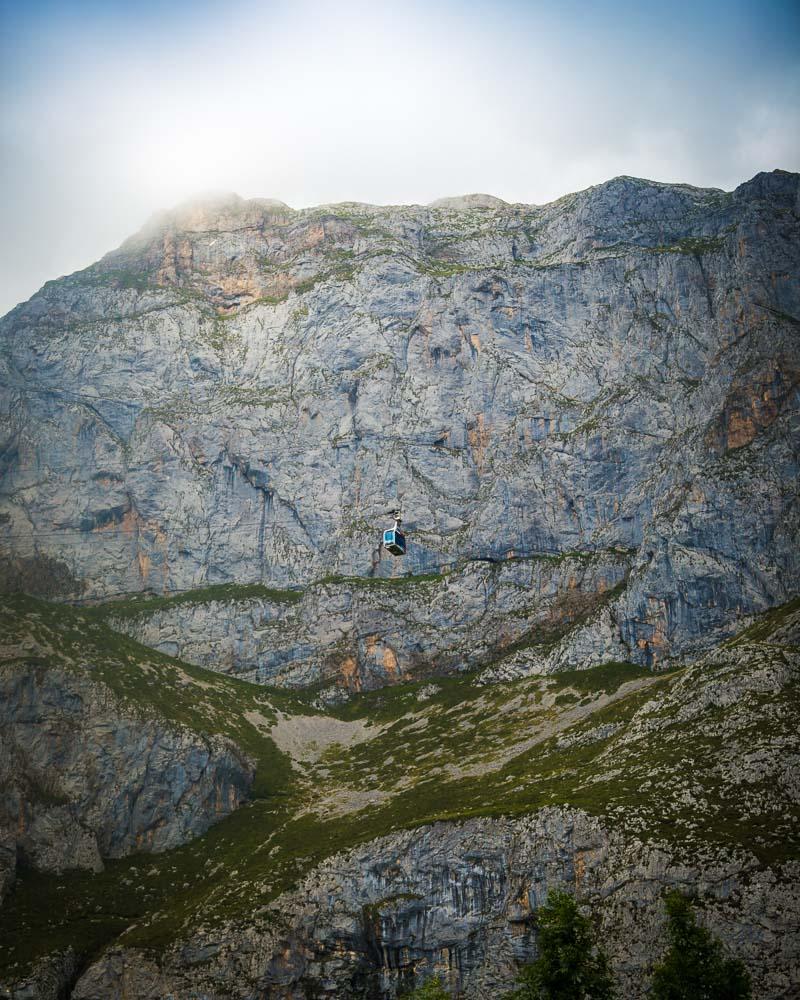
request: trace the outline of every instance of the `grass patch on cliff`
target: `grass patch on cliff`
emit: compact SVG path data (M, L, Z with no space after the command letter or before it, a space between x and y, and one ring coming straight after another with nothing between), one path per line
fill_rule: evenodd
M671 244L657 246L650 248L642 248L659 253L675 253L687 255L700 255L719 252L725 248L725 237L684 237Z
M734 647L750 642L765 642L770 640L775 632L791 621L800 611L800 595L790 601L763 614L752 624L741 631L724 645L728 647Z
M278 589L256 583L252 584L224 583L168 595L137 595L84 608L88 613L103 618L133 618L182 605L198 605L216 602L225 603L250 600L257 600L270 603L293 604L302 600L302 592L298 590Z
M33 660L51 669L60 668L106 686L120 701L120 711L188 728L196 733L225 736L233 740L256 764L256 774L253 795L268 795L286 783L288 763L267 734L278 710L309 712L308 704L288 692L271 691L235 678L194 666L151 649L108 627L94 609L78 609L62 604L54 604L21 595L11 595L0 600L0 628L8 645L16 645L15 656L5 662L22 668Z
M340 586L344 588L355 588L406 587L440 582L449 574L445 571L441 573L413 574L391 577L359 577L332 575L325 576L314 582L311 586Z
M604 817L607 824L642 840L672 846L680 863L744 851L762 866L800 855L800 813L779 794L780 783L768 776L724 778L750 754L793 740L800 724L797 676L777 694L759 689L755 660L743 658L685 668L657 676L627 664L611 663L591 670L523 679L490 687L476 686L474 675L419 682L365 694L329 711L341 720L368 720L376 726L373 738L349 747L331 746L318 762L295 772L276 760L277 777L266 797L255 800L187 846L160 856L142 856L111 862L102 874L72 873L66 878L25 874L0 917L1 962L9 963L8 946L14 947L14 961L72 943L87 955L115 938L123 927L122 943L159 951L189 934L200 920L207 927L228 919L273 920L268 904L328 856L400 829L475 816L525 815L545 806L570 805ZM161 656L163 664L225 684L225 695L211 691L211 706L233 715L268 693ZM342 814L341 807L351 792L376 792L374 804ZM72 609L55 609L70 628L104 627ZM122 638L121 650L137 650L144 663L153 660L152 652ZM728 677L740 693L735 699L717 697ZM786 618L786 610L775 614L764 639ZM245 736L235 719L228 720L226 732ZM169 711L180 717L193 709L183 702ZM300 714L309 711L299 698L293 708ZM784 655L774 645L763 656Z
M550 738L587 718L600 719L602 706L618 696L624 700L631 686L655 683L653 675L633 665L615 664L569 675L536 676L490 686L477 686L475 674L407 685L361 695L331 710L342 718L362 718L383 725L379 736L349 748L347 756L330 752L323 759L333 784L367 793L374 790L392 793L399 802L398 794L434 781L436 801L443 802L451 794L460 774L466 776L463 792L480 786L484 776L497 776L508 761L520 755L520 746L527 747L521 758L539 754Z

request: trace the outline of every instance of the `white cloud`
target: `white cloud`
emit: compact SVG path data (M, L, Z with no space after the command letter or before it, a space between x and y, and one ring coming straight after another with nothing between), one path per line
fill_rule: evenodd
M510 200L541 202L621 173L730 188L760 169L800 166L796 111L798 63L737 67L729 50L706 51L702 37L677 46L668 33L646 38L636 19L560 14L561 6L505 3L497 5L306 3L242 4L164 20L105 17L83 22L52 17L27 34L4 104L4 286L0 291L0 311L31 293L46 279L88 264L139 227L150 214L208 188L282 199L297 207L329 201L424 202L443 196L482 189Z

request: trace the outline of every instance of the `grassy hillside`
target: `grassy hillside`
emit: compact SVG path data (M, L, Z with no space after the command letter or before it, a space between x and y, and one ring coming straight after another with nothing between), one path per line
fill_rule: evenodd
M789 628L800 616L798 601L775 611L698 664L658 676L626 664L480 687L473 675L397 686L357 697L323 714L310 706L310 698L248 684L162 655L110 630L95 609L79 610L20 597L4 600L0 612L7 668L23 670L26 663L64 666L110 688L129 711L233 738L257 763L253 800L191 844L161 855L141 855L108 863L103 873L72 872L58 877L24 871L0 914L0 981L16 977L33 958L69 944L88 955L122 934L125 942L160 950L194 924L253 915L327 855L399 828L476 815L526 814L546 805L567 804L587 810L642 840L658 839L684 858L736 853L761 866L800 855L800 811L781 784L781 761L790 760L800 726L797 653Z

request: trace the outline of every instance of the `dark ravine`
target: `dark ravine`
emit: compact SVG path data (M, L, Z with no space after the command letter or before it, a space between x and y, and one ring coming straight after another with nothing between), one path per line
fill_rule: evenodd
M295 211L277 202L227 198L166 212L91 268L52 282L0 321L0 996L4 1000L191 1000L391 1000L436 973L461 1000L501 996L536 949L536 911L551 885L573 890L607 948L621 996L642 1000L664 940L663 893L673 886L696 893L701 920L748 966L757 1000L790 1000L800 976L800 552L800 447L800 176L775 170L726 193L623 177L545 206L511 205L483 196L399 208L346 204ZM411 545L402 563L379 551L378 534L394 504L403 504Z

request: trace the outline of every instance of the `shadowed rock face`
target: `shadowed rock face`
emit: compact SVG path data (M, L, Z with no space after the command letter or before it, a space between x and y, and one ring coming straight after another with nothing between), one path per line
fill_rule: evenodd
M789 998L798 918L797 870L788 865L780 885L772 872L742 872L737 865L717 858L695 866L674 860L666 849L620 840L595 820L577 811L548 809L522 820L475 820L462 824L441 824L395 835L333 858L276 903L272 921L264 926L227 926L199 932L158 964L136 950L112 949L81 978L71 996L77 1000L96 1000L120 994L139 1000L170 994L179 997L259 996L273 1000L301 1000L308 995L379 998L393 997L422 979L437 974L455 994L471 1000L502 996L511 986L517 967L535 956L534 914L552 887L575 891L595 921L599 935L616 971L621 997L645 997L649 969L663 952L665 925L662 896L667 889L693 884L705 894L703 922L728 941L736 941L738 952L757 968L756 995ZM769 928L765 933L757 927L761 917Z
M253 777L251 765L235 745L221 737L208 737L143 718L131 706L123 707L105 687L41 662L40 667L25 662L0 664L0 842L6 847L5 886L11 884L17 857L40 870L59 872L74 868L103 869L102 860L141 851L163 851L188 841L237 808L247 794Z

